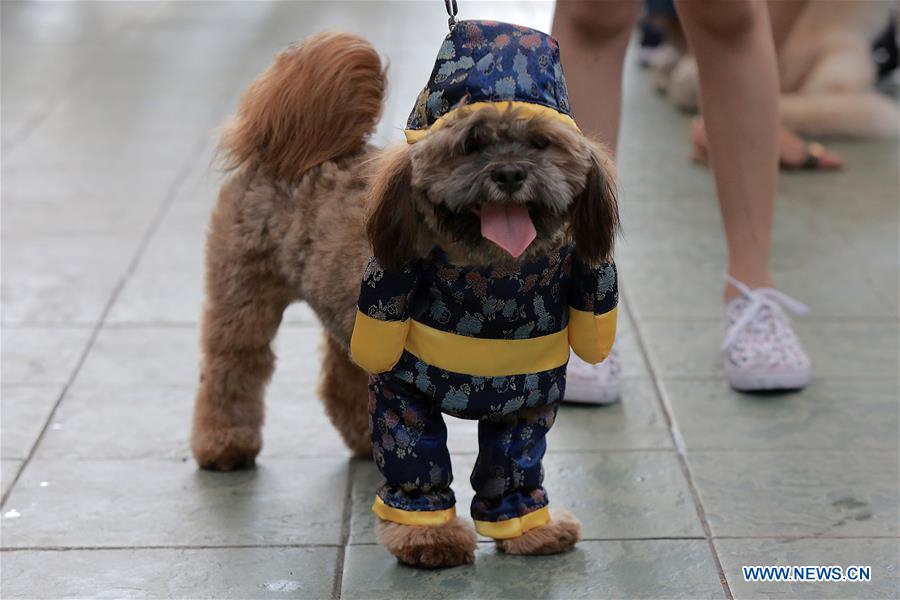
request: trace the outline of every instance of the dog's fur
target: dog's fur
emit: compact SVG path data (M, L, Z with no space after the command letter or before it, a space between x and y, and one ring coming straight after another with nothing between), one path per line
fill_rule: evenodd
M497 545L500 550L509 554L532 555L541 555L554 554L564 551L573 546L581 539L581 528L579 522L572 513L564 509L555 509L552 513L551 521L545 525L528 531L523 536L498 541Z
M773 27L787 31L787 36L778 51L779 73L781 85L780 111L782 125L801 135L861 137L895 137L900 129L900 111L895 100L885 96L873 89L876 79L876 68L871 55L871 41L887 24L892 3L884 0L807 0L793 23L778 23L784 18L776 0L769 1ZM680 42L681 34L675 31L675 50L666 54L654 68L657 85L680 108L693 111L699 108L699 75L695 59Z
M366 374L350 361L348 350L363 267L373 252L385 266L397 267L440 246L456 264L516 263L480 235L477 212L482 202L517 203L528 205L538 236L520 260L529 260L572 240L581 259L593 265L610 255L618 223L613 166L603 149L557 120L545 119L522 120L514 110L492 109L469 112L415 144L382 151L366 143L380 116L386 80L377 53L366 41L348 34L326 33L287 48L243 95L237 115L222 136L221 149L229 174L210 222L207 247L207 296L202 335L203 366L195 408L192 448L201 468L228 470L252 465L260 449L264 389L276 362L270 346L287 305L306 300L326 329L320 393L329 416L355 455L370 455ZM471 561L474 541L457 525L422 534L421 529L392 524L380 537L401 560L429 567ZM527 170L526 183L513 195L505 195L490 178L491 168L512 163Z
M472 525L456 517L446 524L437 527L409 526L379 519L376 528L376 539L387 548L404 564L428 568L434 568L474 563L477 538Z

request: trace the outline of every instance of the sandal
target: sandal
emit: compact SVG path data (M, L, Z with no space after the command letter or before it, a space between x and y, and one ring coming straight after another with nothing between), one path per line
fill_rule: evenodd
M779 167L783 170L793 171L802 170L808 170L829 171L841 169L843 165L841 157L835 153L828 151L822 144L815 142L805 143L803 159L799 161L787 160L782 154L779 158ZM691 123L691 137L693 148L691 160L698 164L709 165L709 156L703 128L702 119L698 118ZM780 143L781 150L783 150L783 143L789 138L796 137L794 134L782 128L779 133L781 138Z

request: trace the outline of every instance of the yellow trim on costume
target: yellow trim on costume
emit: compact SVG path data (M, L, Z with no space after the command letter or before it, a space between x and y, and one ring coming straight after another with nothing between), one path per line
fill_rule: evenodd
M497 377L538 372L562 366L568 359L568 335L565 329L555 333L527 339L493 339L469 337L436 329L411 319L411 323L405 346L408 351L426 363L445 370L474 376Z
M496 539L507 539L519 537L530 530L544 525L550 521L549 507L545 506L521 517L506 520L493 522L474 520L475 528L478 533L484 536Z
M577 355L588 363L595 364L603 361L610 353L616 335L617 307L600 315L590 312L569 308L569 342L573 350Z
M387 371L393 368L399 360L402 354L409 329L410 319L402 321L384 321L370 317L357 310L350 346L351 357L354 362L369 373L379 373Z
M408 511L389 506L378 496L376 496L372 509L375 514L380 518L384 520L406 525L427 526L441 526L454 519L456 515L454 506L453 508L431 511Z
M422 139L431 132L438 130L452 122L462 114L472 111L502 105L508 105L510 109L515 109L527 118L544 117L558 120L563 123L572 127L581 134L580 130L572 117L547 106L523 101L507 101L489 102L484 101L463 105L455 108L440 117L427 129L408 129L404 130L408 144L414 143Z

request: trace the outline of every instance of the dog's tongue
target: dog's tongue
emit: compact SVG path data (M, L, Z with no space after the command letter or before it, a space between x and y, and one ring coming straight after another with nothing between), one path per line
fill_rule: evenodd
M500 205L488 203L482 205L480 210L481 228L481 233L483 237L491 241L514 257L519 257L536 237L536 231L526 207L515 205Z

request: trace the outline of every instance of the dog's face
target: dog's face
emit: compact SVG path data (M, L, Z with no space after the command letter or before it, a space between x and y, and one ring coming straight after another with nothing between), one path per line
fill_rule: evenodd
M421 256L435 246L441 246L453 259L480 265L534 258L573 240L581 257L594 264L608 256L618 223L612 165L605 153L570 126L552 118L526 118L514 109L488 107L470 111L413 144L395 150L380 170L372 187L375 209L367 229L376 255L385 266L397 267Z

